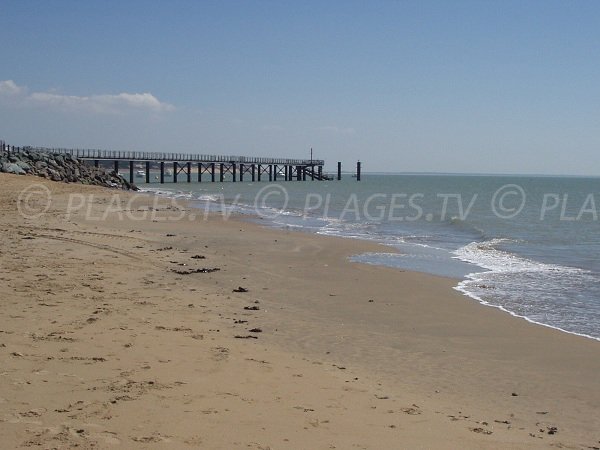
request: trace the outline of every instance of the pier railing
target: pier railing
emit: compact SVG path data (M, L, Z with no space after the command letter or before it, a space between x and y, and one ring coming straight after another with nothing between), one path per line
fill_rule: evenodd
M77 149L34 147L18 147L16 151L24 150L63 154L69 154L74 157L81 159L104 160L155 161L164 161L216 163L229 163L234 162L248 164L269 164L313 166L324 165L324 160L295 159L268 157L253 157L234 155L221 155L157 152L117 151L94 149Z

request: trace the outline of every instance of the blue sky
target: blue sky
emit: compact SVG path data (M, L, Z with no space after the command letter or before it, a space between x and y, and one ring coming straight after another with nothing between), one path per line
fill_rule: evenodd
M600 1L420 1L402 2L326 1L103 2L1 0L0 5L2 32L0 51L0 138L15 144L150 151L165 151L297 157L308 156L310 147L332 167L337 160L349 165L361 158L367 171L475 172L496 173L600 174Z

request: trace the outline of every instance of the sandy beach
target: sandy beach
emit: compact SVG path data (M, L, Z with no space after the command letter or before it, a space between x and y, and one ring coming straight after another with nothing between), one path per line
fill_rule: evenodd
M82 185L55 183L32 177L0 174L0 359L0 448L83 448L322 449L459 449L600 448L600 342L529 323L478 303L453 290L458 280L349 262L347 257L379 248L373 243L269 229L234 217L208 216L167 199ZM33 184L45 186L51 194L50 208L38 217L24 217L18 209L21 192Z

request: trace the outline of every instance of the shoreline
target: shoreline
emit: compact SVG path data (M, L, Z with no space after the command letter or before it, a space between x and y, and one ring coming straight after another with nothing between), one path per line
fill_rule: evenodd
M348 255L374 248L375 243L267 228L251 222L213 218L176 222L118 220L118 211L105 221L86 221L84 209L64 220L68 193L94 193L93 211L108 207L114 191L42 181L56 197L46 217L30 221L18 216L14 203L21 189L39 180L14 176L1 177L5 187L1 276L13 294L2 304L0 350L7 361L0 397L7 411L0 421L6 440L16 448L28 440L42 445L99 443L107 447L113 438L129 446L228 448L316 448L361 446L367 448L454 448L545 448L551 444L592 448L599 444L600 349L595 342L545 327L538 327L476 302L453 290L454 279L347 261ZM67 419L54 405L67 402L65 391L71 403L82 402L83 411ZM150 196L137 194L130 211L139 211L151 205ZM156 214L180 214L166 199ZM213 273L186 273L200 267L221 269ZM170 408L168 418L159 406Z
M473 300L484 306L486 306L497 309L516 319L524 320L532 325L541 326L567 334L600 342L600 337L596 337L589 335L572 331L569 331L562 328L534 320L526 316L520 315L509 310L500 305L495 305L485 301L478 297L477 295L467 292L460 286L462 282L468 279L460 280L457 286L452 288L469 299Z
M497 305L484 300L474 293L470 292L461 285L469 280L472 275L488 271L485 267L479 266L482 270L478 272L467 273L463 278L441 275L436 273L418 270L413 268L405 269L400 269L382 264L355 261L360 264L371 264L377 267L391 267L392 269L405 270L416 273L420 273L431 276L450 279L454 280L457 284L451 288L460 293L469 300L475 301L481 305L497 309L511 316L516 319L524 320L533 325L541 326L555 330L564 333L600 342L600 337L595 337L587 334L574 331L570 331L557 326L537 321L526 316L513 312L501 305ZM300 226L291 226L279 227L273 224L259 223L260 216L256 214L242 214L238 213L237 215L232 214L231 217L236 220L243 222L256 224L263 227L268 230L280 230L303 233L328 237L327 235L312 231ZM354 236L341 236L334 236L343 239L351 239L376 245L384 246L388 251L385 253L402 253L397 248L380 241L373 241ZM177 192L163 191L157 189L151 190L142 190L139 192L166 198L177 198ZM206 214L203 208L192 205L191 207ZM220 211L212 211L208 213L216 215L223 214ZM360 256L360 254L347 256L349 258ZM195 200L183 199L187 202L194 202Z

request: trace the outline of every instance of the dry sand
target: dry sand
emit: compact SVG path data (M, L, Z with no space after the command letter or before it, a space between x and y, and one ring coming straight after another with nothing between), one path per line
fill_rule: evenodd
M375 244L267 229L233 218L190 216L199 212L183 209L153 197L0 174L0 448L86 448L321 449L472 448L600 448L600 343L529 323L477 303L452 290L455 280L347 262L348 255L373 250ZM47 186L52 191L52 207L40 218L26 219L16 210L20 191L35 183ZM75 214L65 215L70 192L86 194L86 205ZM203 268L220 268L212 273L179 273ZM248 292L232 292L242 286Z

